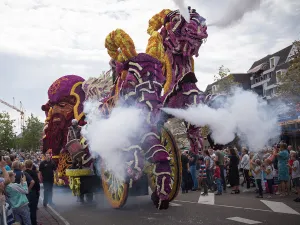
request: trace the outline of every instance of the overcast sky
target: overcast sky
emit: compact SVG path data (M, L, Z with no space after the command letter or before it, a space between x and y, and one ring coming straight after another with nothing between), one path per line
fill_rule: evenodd
M12 104L14 96L17 107L21 100L28 116L31 113L44 119L44 115L40 108L47 100L47 91L52 82L63 75L72 74L80 75L84 78L97 76L103 71L109 69L108 63L109 58L104 47L104 41L107 34L117 28L122 28L131 36L135 43L138 52L145 52L148 36L146 32L149 19L164 8L175 9L179 8L170 0L14 0L0 0L0 73L1 81L0 98ZM255 7L239 20L226 27L220 27L208 26L208 41L201 47L199 57L195 59L195 65L199 88L205 90L206 86L213 81L213 75L217 73L219 66L223 65L235 73L246 72L254 61L287 46L300 37L300 0L262 0L260 7ZM249 0L185 0L186 5L196 8L200 15L207 19L207 24L214 24L229 15L235 15ZM0 111L6 110L16 119L20 118L18 113L3 105L0 105Z

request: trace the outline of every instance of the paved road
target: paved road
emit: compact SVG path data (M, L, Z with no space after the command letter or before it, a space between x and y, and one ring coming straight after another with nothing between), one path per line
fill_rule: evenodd
M169 209L165 211L160 211L154 208L150 200L150 196L130 197L125 207L119 210L111 209L102 194L96 194L96 204L90 205L83 205L79 204L68 189L56 188L54 198L56 204L55 210L72 225L89 225L93 224L116 225L152 225L157 224L161 225L218 224L225 224L229 225L242 224L261 224L280 225L285 224L294 225L300 225L300 203L296 203L292 201L293 197L285 198L276 197L272 199L256 199L254 193L242 193L238 195L225 194L221 196L215 196L211 194L207 197L200 197L200 192L194 192L178 196Z

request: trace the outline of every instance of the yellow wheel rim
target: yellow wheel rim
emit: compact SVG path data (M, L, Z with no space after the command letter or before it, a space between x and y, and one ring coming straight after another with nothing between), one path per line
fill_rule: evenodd
M182 178L181 163L181 155L174 138L170 131L167 128L163 127L161 129L161 144L165 147L169 154L171 161L170 159L171 171L171 181L172 189L170 194L169 195L169 201L171 201L175 199L180 189L181 182ZM152 191L155 191L156 185L156 177L153 172L154 166L154 164L152 164L148 163L145 168L145 171L148 175L149 185Z
M123 181L119 180L118 178L108 171L106 171L103 165L101 171L102 184L104 192L105 195L110 204L113 208L120 208L124 206L127 200L129 188L129 185Z

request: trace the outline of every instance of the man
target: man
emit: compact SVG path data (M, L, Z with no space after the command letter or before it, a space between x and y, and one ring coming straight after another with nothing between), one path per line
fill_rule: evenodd
M69 127L67 139L67 143L71 141L72 140L77 139L79 142L81 138L81 126L78 125L78 121L75 119L73 119L71 123L73 124ZM81 169L82 167L82 156L81 154L77 154L79 155L72 156L72 169L78 168L77 167Z
M240 164L240 166L243 172L244 180L242 184L242 186L245 182L247 186L247 189L250 189L250 179L249 175L250 165L250 158L248 154L248 149L245 147L243 147L242 150L242 156Z
M215 154L215 161L219 163L221 178L223 186L224 193L225 191L226 193L226 181L224 171L225 167L224 169L224 161L225 153L223 151L219 150L217 150Z
M58 178L58 177L56 173L56 166L54 162L52 161L49 153L46 153L45 156L45 160L41 162L39 169L40 173L39 172L40 178L40 179L43 183L44 189L44 197L43 204L45 208L48 205L46 204L51 204L53 205L52 197L53 195L53 191L54 175L56 175L57 180Z
M181 156L182 168L182 191L183 195L184 193L188 193L188 175L189 165L188 152L186 151L184 151Z
M38 176L37 171L34 171L33 168L33 162L30 160L26 160L25 163L25 168L26 168L25 172L29 174L34 181L35 182L33 187L29 190L28 189L28 193L27 197L29 201L30 215L32 225L37 225L37 215L36 215L38 204L39 195L40 189L40 185ZM29 184L28 185L29 187Z

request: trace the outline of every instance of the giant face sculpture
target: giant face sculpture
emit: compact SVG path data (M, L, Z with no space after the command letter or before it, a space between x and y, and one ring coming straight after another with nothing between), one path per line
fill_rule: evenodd
M60 78L53 83L50 87L48 91L48 95L49 99L48 103L42 106L42 110L45 111L47 117L45 126L44 130L43 147L43 153L52 148L52 153L54 156L59 155L60 151L64 148L67 140L67 136L68 128L71 124L71 120L75 118L82 124L83 122L83 100L85 99L85 95L82 89L82 84L84 81L84 79L78 76L74 75L67 75Z
M164 25L161 31L162 36L164 41L164 45L167 51L169 50L173 52L171 53L183 54L183 56L198 56L199 49L202 44L204 39L208 37L207 31L206 20L197 13L195 9L189 9L190 13L190 21L189 23L183 18L178 10L168 13L164 21Z

